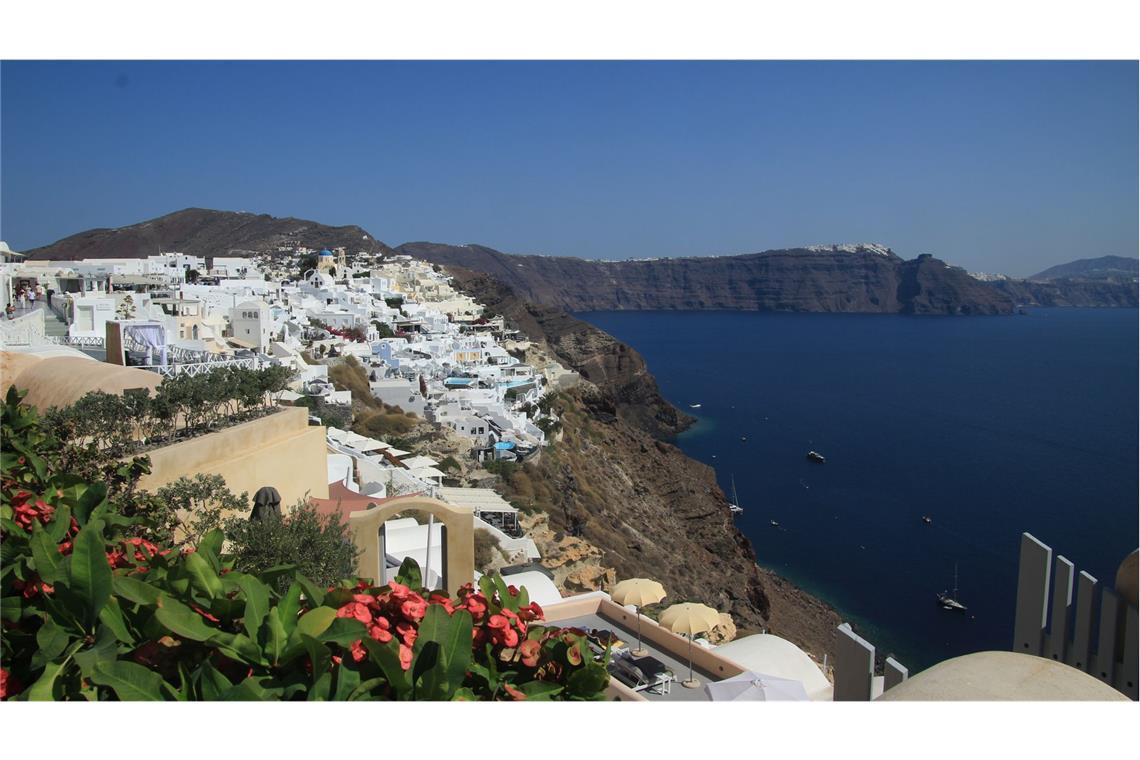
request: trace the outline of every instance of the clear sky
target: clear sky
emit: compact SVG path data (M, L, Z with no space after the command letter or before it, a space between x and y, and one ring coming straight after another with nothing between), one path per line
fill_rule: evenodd
M1136 62L42 62L5 62L0 65L2 236L16 251L31 248L89 228L122 226L191 206L297 216L332 224L359 224L390 245L417 240L483 244L509 252L612 258L744 253L803 244L869 241L886 243L906 258L928 252L970 269L1024 275L1076 258L1138 254L1138 82Z

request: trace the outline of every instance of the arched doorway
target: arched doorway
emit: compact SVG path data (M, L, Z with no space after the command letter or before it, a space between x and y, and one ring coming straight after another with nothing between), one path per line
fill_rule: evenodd
M387 500L374 508L349 514L349 524L354 542L361 553L358 558L357 571L359 576L373 579L377 585L382 585L388 580L385 559L385 522L397 514L407 512L426 513L442 524L441 551L442 585L453 596L460 587L474 580L474 514L470 508L457 506L423 496L413 495Z

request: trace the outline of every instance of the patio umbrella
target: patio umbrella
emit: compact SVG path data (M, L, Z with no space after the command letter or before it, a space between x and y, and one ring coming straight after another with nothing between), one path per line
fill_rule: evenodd
M711 701L808 701L809 698L802 683L796 680L780 678L750 671L745 671L736 676L707 684L704 688Z
M719 624L719 613L709 606L697 603L679 603L671 606L662 613L659 623L675 633L688 635L689 641L689 660L690 670L689 679L681 683L685 688L695 688L700 685L700 681L694 678L692 663L692 639L694 634L708 631Z
M666 591L660 583L650 579L638 578L623 580L614 586L610 593L612 599L620 605L633 605L637 608L660 602L666 595ZM642 646L640 615L639 609L637 613L638 627L638 647L632 654L639 657L649 653Z

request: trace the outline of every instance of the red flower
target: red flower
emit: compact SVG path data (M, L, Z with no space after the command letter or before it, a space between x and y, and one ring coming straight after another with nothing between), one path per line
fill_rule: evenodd
M400 606L400 612L406 618L414 622L420 622L426 613L427 603L418 595L413 594L407 600L402 602Z
M108 562L113 569L124 567L128 565L124 552L120 548L116 548L106 554Z
M544 613L541 607L535 602L531 602L529 605L520 607L518 614L520 620L529 622L535 620L540 620L544 619Z
M72 541L68 540L63 542L58 545L58 549L59 553L66 556L72 554L73 545Z
M487 610L486 598L481 594L472 594L465 597L461 606L471 614L475 622L479 622L482 618Z
M7 700L8 698L17 694L22 690L22 684L4 668L0 668L0 700Z
M336 617L354 618L366 625L372 622L372 616L366 605L359 602L354 601L347 603L338 609Z
M38 574L34 574L26 581L18 579L13 580L13 586L15 590L22 591L23 598L31 600L41 593L49 595L55 592L53 586L42 582Z
M399 651L399 657L402 669L406 670L410 668L413 660L413 651L409 645L404 644L400 644Z
M536 667L541 653L541 643L537 640L529 640L522 642L519 648L522 663L527 667Z
M367 650L363 645L361 640L357 640L352 644L350 652L353 660L358 663L367 658L368 654Z
M521 701L527 699L526 694L516 689L508 683L504 683L503 686L506 693L515 701Z
M417 629L411 623L401 622L396 625L396 632L401 637L403 644L409 647L413 645L418 635Z
M374 610L378 610L379 604L375 596L368 594L353 594L353 600Z
M519 635L516 630L509 628L500 635L500 643L504 644L507 648L512 648L518 645L519 641Z
M488 627L493 629L504 630L508 629L510 624L509 620L504 616L500 614L493 614L487 622Z
M392 635L386 627L382 627L379 625L372 625L369 629L370 637L383 644L393 639ZM387 622L384 618L379 619Z
M399 583L393 580L388 583L390 590L390 594L392 598L402 601L408 597L411 592L410 588Z

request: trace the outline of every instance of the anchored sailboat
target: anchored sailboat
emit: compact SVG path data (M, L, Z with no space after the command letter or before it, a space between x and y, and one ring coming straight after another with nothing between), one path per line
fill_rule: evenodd
M738 505L738 498L735 484L734 475L732 477L732 495L733 501L729 505L730 512L735 515L743 513L743 508Z
M968 608L958 600L958 566L955 562L954 582L953 591L949 593L944 591L936 595L938 603L945 609L958 612L963 612Z

